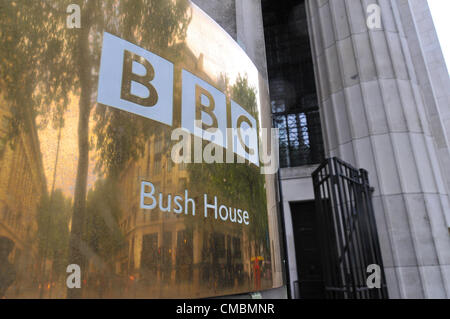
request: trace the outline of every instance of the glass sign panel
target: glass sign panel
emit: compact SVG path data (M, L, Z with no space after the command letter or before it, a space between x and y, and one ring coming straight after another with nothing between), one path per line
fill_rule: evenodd
M17 1L3 1L0 10L0 256L2 277L0 297L18 298L190 298L234 294L271 288L280 285L273 255L279 256L276 223L276 208L273 175L262 174L261 141L263 123L270 123L268 95L258 70L234 40L203 12L189 1L124 0L108 1Z

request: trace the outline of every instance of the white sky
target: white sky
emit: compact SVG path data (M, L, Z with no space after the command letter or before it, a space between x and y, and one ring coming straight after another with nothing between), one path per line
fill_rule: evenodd
M450 16L450 0L428 0L428 2L433 18L440 42L443 53L446 60L447 68L450 74Z

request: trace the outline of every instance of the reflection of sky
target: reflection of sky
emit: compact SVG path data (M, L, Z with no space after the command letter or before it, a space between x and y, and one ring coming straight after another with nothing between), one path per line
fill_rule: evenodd
M435 26L439 39L440 43L447 66L448 71L450 72L450 21L448 17L450 13L450 0L428 0L428 2L432 15Z
M254 87L257 91L258 97L258 71L251 60L242 49L227 32L222 29L218 24L197 7L193 4L192 16L192 20L187 31L187 35L186 39L187 45L197 58L203 53L203 68L206 73L210 74L213 79L219 79L221 73L226 73L230 81L229 85L234 85L239 73L243 76L247 73L249 85ZM259 99L256 99L259 107Z
M66 196L73 199L78 160L78 117L79 111L78 102L78 98L72 95L70 99L69 105L65 114L65 124L62 130L59 156L58 160L55 184L55 189L60 188ZM57 150L58 136L58 130L54 130L50 122L46 128L38 131L39 138L41 142L40 146L41 150L43 163L48 190L50 193L53 182L53 177ZM94 152L89 152L90 162L88 180L88 190L92 187L97 176L93 173L94 162L93 161ZM93 124L90 122L90 129L92 129Z

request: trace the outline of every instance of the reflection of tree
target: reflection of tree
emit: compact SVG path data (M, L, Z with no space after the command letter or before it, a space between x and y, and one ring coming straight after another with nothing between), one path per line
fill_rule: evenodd
M236 101L239 105L243 106L249 113L257 119L257 110L256 95L256 91L254 87L249 86L248 79L247 75L243 76L239 73L235 83L231 88L231 98Z
M87 198L87 206L86 210L87 214L85 227L86 231L83 237L91 249L106 262L112 262L118 251L123 248L124 238L118 225L118 221L121 215L120 206L117 195L118 193L117 184L108 179L106 180L98 180L95 185L94 190L89 191Z
M9 122L9 141L13 144L21 129L26 129L26 116L27 112L33 115L33 119L38 115L42 116L42 124L46 124L51 118L56 128L62 122L61 117L68 103L68 93L73 86L73 79L74 61L70 58L72 54L74 45L72 37L66 37L67 31L58 16L62 17L66 10L51 7L46 1L41 2L21 0L14 1L3 1L0 7L0 76L4 90L5 97L11 105L11 118Z
M252 219L250 226L250 237L260 243L264 243L265 253L269 251L267 239L268 223L268 216L266 200L265 180L265 176L260 173L259 168L251 165L238 164L238 168L234 171L229 168L227 174L233 178L241 178L241 182L242 186L238 188L240 195L251 203L250 209L253 210ZM256 94L256 89L249 85L247 75L243 76L239 74L234 85L231 88L231 98L244 108L255 118L258 124ZM259 128L259 124L256 126ZM232 181L230 184L233 185Z
M67 30L61 22L65 17L65 10L56 6L52 7L46 2L19 0L15 1L3 1L0 7L0 77L2 92L9 106L8 126L5 138L14 149L22 132L29 132L35 125L38 115L41 122L40 128L45 127L51 120L54 129L61 129L64 124L64 115L68 102L68 94L74 86L74 78L72 74L75 67L73 56L75 46L72 37L67 36ZM53 260L53 271L59 274L66 255L61 250L68 233L66 218L67 205L63 203L64 199L60 191L50 197L45 194L41 201L38 217L39 252L44 265L47 257ZM61 226L61 233L56 232L48 226L54 223ZM41 280L45 274L41 274Z
M170 152L169 144L164 142L170 134L169 128L149 121L148 119L99 104L95 111L94 117L95 121L94 132L96 138L94 142L98 157L96 169L99 175L106 176L108 185L104 184L93 193L93 200L100 201L102 194L97 192L107 188L109 193L104 194L118 198L122 189L118 188L119 179L123 185L135 176L129 175L132 170L126 172L126 168L133 162L136 163L145 153L145 149L150 137L154 135L156 141L161 141L163 146L160 152L165 153ZM151 51L177 64L181 57L180 51L185 47L180 45L185 39L190 17L188 10L189 2L185 0L176 1L156 0L142 1L124 0L119 3L116 16L109 20L118 22L107 26L108 31L147 50ZM115 207L119 207L117 200L113 201L116 205L105 207L99 204L92 204L88 198L88 214L90 215L101 209L106 209L106 214L111 215L109 225L108 225L98 217L98 222L103 223L102 231L98 234L98 227L91 229L89 243L99 245L96 251L102 254L106 253L105 258L117 255L117 250L113 251L115 247L120 247L123 239L114 230L119 220L120 210L111 211ZM89 217L89 224L93 226L96 222ZM108 247L101 247L103 242Z
M71 200L65 197L60 189L56 189L51 197L45 194L41 199L38 209L37 217L38 231L38 245L40 255L52 261L52 276L57 278L65 273L65 268L67 265L67 260L69 233L69 224L72 206Z
M188 1L173 1L159 0L141 1L129 0L120 2L119 13L120 28L114 32L120 37L135 43L144 48L168 58L173 62L178 56L173 50L167 50L176 43L185 40L187 28L190 21L190 17L187 11L189 5ZM99 152L99 160L97 169L101 169L108 174L116 175L130 159L136 159L143 155L146 143L150 134L159 134L160 125L149 125L148 120L116 109L99 105L96 110L96 125L94 129L97 136L97 148Z
M196 194L200 194L199 211L203 211L203 193L207 193L209 197L209 203L213 202L212 196L217 195L220 203L230 207L246 210L250 213L250 224L247 229L245 225L233 227L244 227L244 233L248 234L250 241L263 245L265 255L270 251L267 240L268 219L267 212L265 182L265 176L260 174L259 168L252 164L242 163L206 164L192 164L188 166L191 184L191 188ZM247 76L238 75L234 85L228 86L229 80L227 76L222 74L218 81L217 87L221 88L227 95L250 113L258 120L257 112L256 89L249 85ZM215 274L210 274L216 277L221 275L217 262L222 254L215 243L221 235L219 230L228 229L220 226L220 221L210 218L202 220L202 229L217 234L212 237L206 235L204 240L211 241L212 245L206 243L204 244L205 256L212 263ZM189 225L196 222L192 219L186 219L185 223ZM235 275L239 270L235 269L233 273ZM203 142L204 146L209 142ZM208 258L212 253L212 259ZM239 254L239 258L244 257Z
M264 176L260 174L259 169L246 164L228 164L197 164L189 166L190 174L190 179L196 182L192 187L200 194L206 190L208 194L218 194L223 204L229 207L234 207L246 210L250 213L250 234L253 239L260 241L266 241L267 219L266 194L264 186ZM201 199L200 203L204 203ZM185 222L189 222L188 218ZM212 197L209 201L212 202Z
M94 78L98 72L102 30L107 30L159 54L176 42L183 39L189 20L187 15L188 1L183 0L177 1L156 0L138 1L131 0L115 1L77 1L81 8L82 29L67 29L65 25L67 15L65 7L73 1L36 1L16 0L2 2L0 9L0 75L6 99L12 104L12 114L8 132L11 145L20 130L26 128L24 124L27 111L35 117L40 114L43 126L52 118L56 129L64 125L63 116L68 104L68 92L74 92L79 95L78 148L78 158L70 242L69 263L84 265L83 257L79 246L85 219L89 154L89 119L93 104ZM122 126L121 115L106 112L99 107L102 127L97 127L100 142L98 146L108 148L100 155L106 170L119 169L127 159L139 153L141 145L140 130L110 131L110 124ZM67 297L81 297L81 289L70 289ZM117 145L110 144L111 139L118 137ZM132 136L124 142L124 132Z

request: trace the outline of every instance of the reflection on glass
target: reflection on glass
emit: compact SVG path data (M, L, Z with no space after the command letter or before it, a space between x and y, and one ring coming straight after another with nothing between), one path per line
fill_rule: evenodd
M87 1L82 4L83 29L67 29L65 9L71 1L48 1L44 2L8 1L0 9L0 269L5 280L0 283L0 294L8 298L119 298L198 297L232 294L274 287L272 253L278 250L269 231L269 216L274 214L273 186L254 164L175 164L171 158L171 150L176 141L171 140L172 129L181 125L181 69L189 71L220 90L243 107L261 124L262 115L258 72L240 48L208 17L188 1L122 0L118 1ZM96 102L97 85L103 32L108 32L160 56L174 64L175 75L174 88L174 122L173 127ZM250 226L203 218L204 193L219 197L220 203L228 207L239 207L250 212ZM162 205L150 211L140 208L141 181L151 181L157 194L162 193ZM175 195L186 193L198 212L195 216L165 211ZM69 289L66 285L68 264L78 264L81 270L81 289Z

